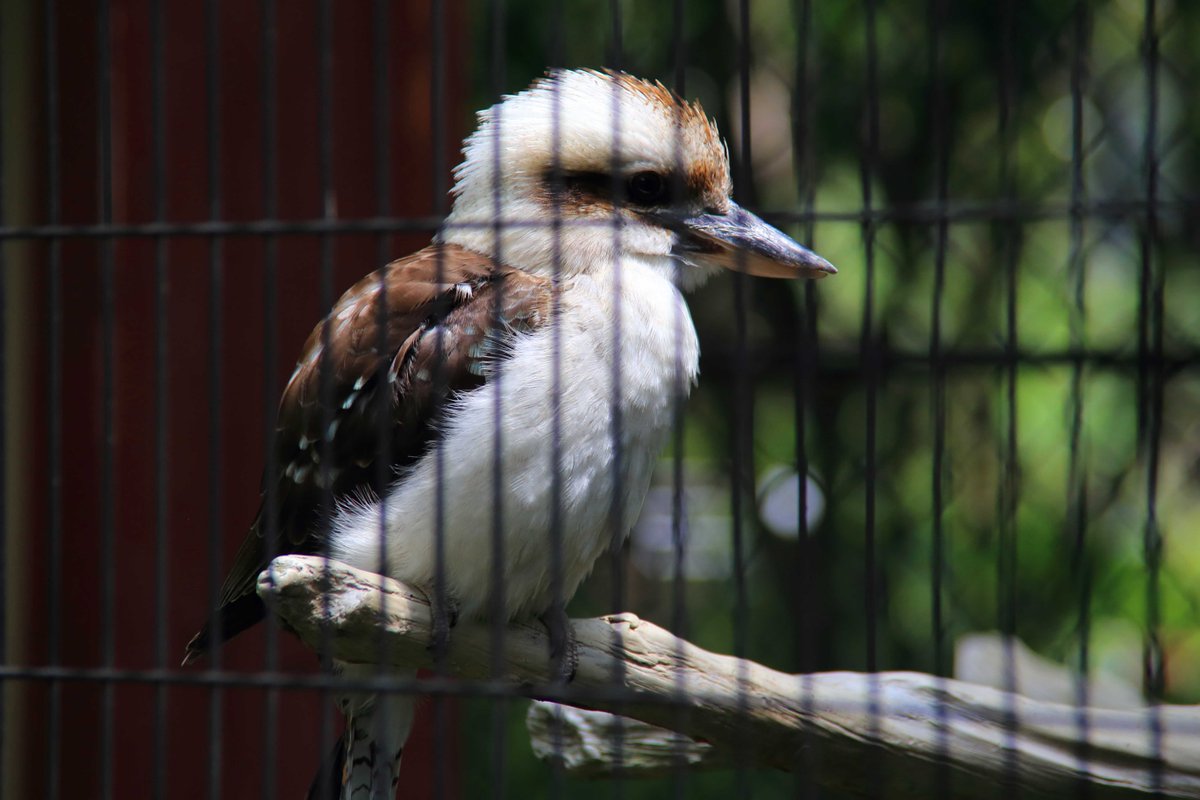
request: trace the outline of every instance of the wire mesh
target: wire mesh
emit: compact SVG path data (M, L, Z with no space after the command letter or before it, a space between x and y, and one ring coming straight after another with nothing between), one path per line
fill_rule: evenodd
M520 730L526 688L503 683L504 616L491 616L491 681L456 680L440 646L432 675L341 675L270 624L214 650L202 667L175 668L175 647L218 601L225 573L261 492L264 550L289 551L279 508L278 398L293 354L312 325L329 353L338 320L326 315L345 286L368 272L378 287L375 381L388 379L388 262L425 245L452 207L451 172L471 112L524 87L545 68L603 65L662 80L681 95L698 94L728 135L736 198L840 266L834 280L783 289L737 273L693 295L703 378L689 402L677 349L665 450L628 545L629 420L621 402L633 368L618 357L593 377L608 387L608 553L574 601L564 581L571 444L563 422L569 360L562 338L564 237L572 225L597 225L619 254L631 246L620 217L571 220L554 192L548 220L510 216L496 147L491 218L481 223L501 264L513 230L553 229L551 317L548 549L552 608L572 599L573 615L633 610L706 647L793 672L804 703L815 671L919 669L949 680L965 633L997 629L1003 643L998 686L1022 693L1021 641L1070 666L1081 770L1095 729L1093 675L1136 662L1138 690L1150 701L1196 702L1197 627L1195 516L1200 285L1195 264L1200 119L1186 98L1200 66L1191 46L1200 18L1192 6L1075 0L968 10L943 1L845 4L610 4L580 10L532 0L300 5L108 1L85 10L48 1L0 8L0 295L4 402L0 621L0 797L131 796L279 797L301 792L342 732L333 700L350 689L431 698L405 751L404 781L410 796L754 796L840 796L809 775L806 752L786 779L756 769L754 740L742 737L727 772L696 770L678 752L667 777L649 781L630 769L622 725L614 725L612 780L583 785L563 763L533 764ZM505 609L511 492L504 474L510 374L491 374L493 451L484 495L490 606ZM446 481L454 456L431 434L435 618L450 630L445 520L461 498ZM389 563L389 484L398 458L384 413L378 413L369 490L379 496L378 571ZM617 670L607 694L556 683L538 690L569 701L639 702ZM320 361L320 430L337 429L334 364ZM1020 780L1016 694L1006 713L1006 784ZM443 325L434 323L434 395L449 395ZM315 444L322 487L334 486L337 454L332 435ZM607 346L618 355L637 321L615 313ZM561 99L554 97L550 176L560 176ZM614 90L612 162L620 151L628 109ZM685 727L695 689L679 679L675 717ZM332 519L349 496L324 491L317 516ZM1148 705L1153 753L1165 752L1163 719ZM498 113L489 121L501 142L521 124ZM890 784L882 760L867 767L877 796ZM945 767L929 794L952 797L954 773ZM459 406L442 399L430 417L443 427ZM864 703L882 720L882 688L874 681ZM618 260L611 295L618 309L626 279ZM500 282L490 298L500 319L507 291ZM611 188L619 212L625 188L614 168ZM754 702L742 672L739 709ZM657 321L680 337L686 318Z

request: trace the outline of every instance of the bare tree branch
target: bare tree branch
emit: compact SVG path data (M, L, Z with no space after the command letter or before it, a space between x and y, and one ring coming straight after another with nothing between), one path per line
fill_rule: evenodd
M560 763L569 774L585 778L626 777L658 777L671 774L680 768L712 770L734 768L737 764L732 753L707 743L696 741L680 733L612 713L581 708L548 701L533 700L525 718L535 756L543 760Z
M540 624L509 624L502 654L493 653L490 626L463 620L452 630L444 664L450 674L469 679L503 679L520 685L526 695L613 713L684 734L696 743L748 765L803 771L824 786L891 797L978 796L1009 783L1031 796L1076 794L1084 782L1090 798L1131 797L1147 794L1200 798L1200 708L1160 706L1134 711L1075 707L1035 701L989 688L917 673L822 673L790 676L749 661L707 652L629 613L599 618L571 621L580 659L575 677L567 687L552 680L547 634ZM433 620L425 595L392 580L313 557L283 556L259 577L258 593L311 648L328 641L332 657L369 664L385 653L388 664L408 668L432 665Z

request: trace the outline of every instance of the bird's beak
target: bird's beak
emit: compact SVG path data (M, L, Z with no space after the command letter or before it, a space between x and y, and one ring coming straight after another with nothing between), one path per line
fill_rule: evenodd
M837 272L835 267L779 230L731 201L727 213L675 217L663 220L680 235L675 249L680 256L690 255L728 269L762 277L793 278L822 278Z

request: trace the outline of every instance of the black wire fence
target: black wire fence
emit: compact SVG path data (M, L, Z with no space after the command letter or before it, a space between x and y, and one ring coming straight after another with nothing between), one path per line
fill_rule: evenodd
M285 3L15 0L0 8L0 280L4 468L0 661L0 797L297 797L341 731L332 698L344 681L273 624L238 637L197 666L176 667L185 642L207 615L260 498L272 509L277 402L305 336L356 279L427 244L450 208L451 173L472 115L555 66L619 68L699 99L727 136L737 200L838 265L839 274L819 286L724 276L690 296L701 347L701 384L676 406L670 436L631 539L602 561L568 608L574 617L630 610L706 648L790 671L908 669L953 676L955 644L974 631L1003 633L1002 685L1018 689L1017 640L1075 672L1123 678L1152 702L1200 700L1200 422L1200 112L1192 87L1200 73L1200 6L1177 1L1079 0L961 5L944 0L570 5L545 2ZM389 683L395 691L429 695L405 754L402 797L835 795L805 777L751 769L749 742L737 769L584 783L529 753L520 688L427 675ZM270 549L281 541L270 510L262 528ZM499 520L503 496L498 469L491 497ZM500 523L489 533L493 555L505 546ZM561 467L561 431L556 421L552 456Z

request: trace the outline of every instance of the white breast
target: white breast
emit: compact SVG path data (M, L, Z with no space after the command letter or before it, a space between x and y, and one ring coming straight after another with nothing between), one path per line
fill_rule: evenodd
M618 298L610 269L602 276L580 275L562 283L557 323L518 340L512 355L486 386L456 399L448 410L438 451L429 453L392 487L384 502L346 507L334 521L331 556L369 570L378 568L381 530L386 532L386 561L390 575L423 588L433 587L437 572L434 543L437 530L444 536L444 586L463 614L513 617L543 612L551 603L552 536L556 527L562 545L562 597L569 598L610 544L626 535L640 510L655 461L670 430L676 393L689 391L698 370L698 341L684 301L674 286L652 267L627 259L616 273ZM490 609L497 484L502 523L505 609ZM555 434L554 350L556 336L559 355L558 430ZM555 441L558 445L558 523L555 527ZM614 415L620 430L620 448L614 447ZM620 355L616 369L613 356L619 341Z

